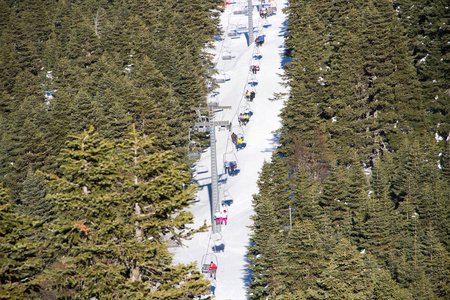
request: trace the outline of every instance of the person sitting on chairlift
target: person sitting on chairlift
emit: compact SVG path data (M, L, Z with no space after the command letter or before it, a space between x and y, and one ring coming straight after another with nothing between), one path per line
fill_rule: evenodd
M215 221L217 226L218 225L221 223L221 214L219 210L216 210L215 214L214 215Z
M247 124L249 121L249 115L248 113L244 113L243 118L243 124L246 125L247 125Z
M235 146L237 143L237 137L236 133L233 132L231 136L232 142Z
M234 174L236 166L235 163L231 162L229 163L230 171L229 173L231 174Z
M210 264L208 267L210 275L210 277L214 277L215 280L216 278L216 272L218 267L217 266L212 260Z

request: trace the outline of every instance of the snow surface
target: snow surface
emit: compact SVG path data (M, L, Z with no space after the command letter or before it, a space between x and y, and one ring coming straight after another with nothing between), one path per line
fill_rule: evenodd
M257 7L260 2L255 0L253 13L254 37L265 34L265 43L257 49L254 42L248 47L248 33L246 27L248 23L248 16L243 14L234 14L233 11L238 10L247 5L247 1L232 2L221 16L221 23L224 33L223 37L215 42L215 49L211 51L215 55L216 67L223 75L229 76L229 80L221 83L216 95L212 95L210 100L222 106L232 106L232 109L219 111L215 115L215 120L229 120L233 123L232 131L238 133L238 115L248 107L253 113L248 124L243 127L245 147L237 152L231 141L231 132L224 130L216 130L217 152L217 162L219 178L219 191L222 208L228 210L228 225L222 225L220 236L223 244L215 249L211 231L197 234L182 247L173 247L174 263L186 263L197 262L200 271L203 258L207 264L214 258L218 260L217 280L210 279L216 299L246 299L251 274L247 266L246 248L249 244L250 230L248 226L252 224L250 217L253 213L252 202L252 195L258 193L257 180L264 161L268 161L277 144L277 134L273 133L281 126L281 120L278 116L283 105L285 96L275 101L268 100L274 97L274 93L287 93L286 89L281 83L282 66L285 61L283 57L284 47L285 16L281 10L288 4L281 0L265 2L278 8L276 13L265 20L260 18ZM195 217L192 228L197 228L205 222L211 225L211 176L210 149L208 148L193 167L195 171L194 175L199 186L198 201L189 208ZM223 159L237 157L239 173L234 176L224 174ZM246 90L253 90L249 82L257 83L254 87L256 95L254 102L247 102L244 96ZM249 68L254 64L259 64L261 70L254 76ZM223 60L221 55L231 52L234 57L230 60ZM228 31L237 29L241 33L236 36L229 36Z

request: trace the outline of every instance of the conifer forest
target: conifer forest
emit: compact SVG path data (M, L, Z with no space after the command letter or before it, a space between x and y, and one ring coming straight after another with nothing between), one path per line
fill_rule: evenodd
M0 0L0 299L192 299L209 294L210 285L194 264L173 264L169 246L180 243L208 227L189 229L194 217L187 209L197 193L190 167L194 160L186 155L189 129L197 117L191 107L206 106L206 97L212 88L213 59L207 50L222 32L219 23L222 0ZM284 56L288 59L282 77L289 90L282 112L278 148L262 168L258 182L259 192L253 196L252 234L247 252L251 274L248 299L450 299L450 4L443 0L314 0L288 0ZM205 146L209 136L199 134Z

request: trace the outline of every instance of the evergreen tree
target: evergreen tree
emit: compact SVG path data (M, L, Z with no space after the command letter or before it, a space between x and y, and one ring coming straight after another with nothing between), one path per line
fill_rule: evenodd
M2 183L0 183L0 264L0 293L4 299L22 299L26 297L34 298L38 290L38 284L34 278L44 268L44 263L41 257L42 246L40 241L29 239L30 233L35 234L41 230L41 224L37 222L33 223L33 219L26 215L18 214L13 211L8 191L4 188Z
M20 194L20 203L16 204L16 209L22 213L30 216L34 216L47 221L48 219L52 217L52 203L46 200L45 198L47 191L47 189L44 176L40 173L29 170L26 178L22 186L22 190Z
M180 240L196 231L186 232L185 224L192 221L192 214L181 211L193 197L193 188L183 190L183 182L187 183L190 179L189 173L183 170L183 166L177 165L170 153L160 153L152 151L151 141L141 137L134 130L129 140L119 147L108 141L100 138L92 128L79 136L72 136L67 149L63 151L61 163L63 177L49 176L55 186L54 192L50 192L47 198L54 202L58 211L58 218L51 224L53 235L48 241L47 255L53 258L46 271L39 276L42 290L55 297L79 298L107 296L114 298L132 297L158 299L171 298L192 298L196 295L204 293L208 286L192 265L170 266L171 259L166 242L169 238Z
M285 282L279 277L284 276L282 272L281 256L282 240L279 232L280 225L276 218L274 206L270 198L255 195L253 203L256 214L251 218L254 222L251 227L253 231L250 240L251 244L248 247L248 258L250 263L249 267L252 273L252 280L248 289L250 299L261 299L272 295L285 287Z

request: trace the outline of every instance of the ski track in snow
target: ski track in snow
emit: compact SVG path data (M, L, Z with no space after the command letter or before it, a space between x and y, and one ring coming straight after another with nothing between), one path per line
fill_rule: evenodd
M231 132L216 130L217 150L217 165L218 169L220 202L226 200L228 212L228 226L222 225L221 235L225 246L222 251L214 253L210 239L211 231L197 234L182 247L174 247L170 249L174 256L174 263L186 263L196 262L200 271L202 259L207 253L216 255L218 262L217 279L212 281L214 288L215 299L230 299L235 300L247 298L247 289L250 282L250 272L247 266L246 254L250 231L249 227L252 223L250 217L253 213L252 202L252 195L258 192L257 182L261 168L265 160L269 160L274 149L277 145L277 139L274 133L281 125L281 120L278 116L283 105L283 100L269 101L275 93L286 92L286 88L281 85L282 63L282 56L284 49L285 16L281 11L288 3L280 0L265 3L275 5L277 9L276 13L265 20L260 18L257 7L260 2L255 0L253 14L254 38L261 34L265 34L265 43L257 49L254 42L249 47L247 43L247 32L231 38L227 33L236 25L248 25L248 16L243 14L235 15L232 11L247 5L247 1L232 2L221 16L221 23L224 33L222 41L215 41L215 48L210 52L215 54L216 68L223 71L230 76L230 80L219 84L218 95L212 98L222 106L232 106L232 109L220 111L215 114L215 120L230 120L235 130L238 120L238 114L248 105L243 95L247 89L251 90L248 81L255 78L258 83L255 87L256 95L255 100L249 104L253 114L247 126L243 126L245 147L237 152L231 141ZM210 149L207 149L202 155L200 160L194 165L196 171L194 175L199 185L198 202L192 205L189 209L195 216L192 228L197 228L205 222L211 225L211 196ZM236 156L240 172L234 176L224 174L223 163L225 153L229 156ZM260 71L254 76L249 69L256 56L260 56ZM236 56L231 60L223 60L221 55L228 51Z

